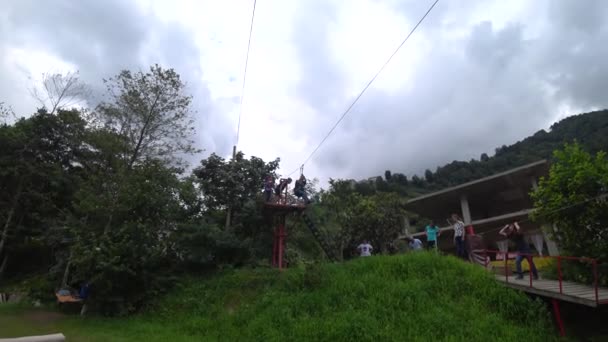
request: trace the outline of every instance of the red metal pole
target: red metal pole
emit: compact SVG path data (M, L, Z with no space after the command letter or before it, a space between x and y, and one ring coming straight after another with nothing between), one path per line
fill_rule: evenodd
M560 336L564 337L565 335L565 331L559 308L559 301L553 297L552 301L554 314L556 319L556 322L558 326L560 334Z
M595 297L596 301L596 305L599 305L598 286L598 279L597 264L597 260L594 259L593 261L593 265L594 283Z
M273 238L273 243L272 262L272 267L277 267L278 246L278 234L277 229L278 231L278 226L275 226L275 228Z
M561 256L557 256L558 264L558 276L559 286L560 294L562 294L562 280L561 263Z
M504 269L506 281L507 284L508 282L508 273L509 271L507 262L508 260L508 250L504 255L505 265Z
M283 222L281 222L279 228L279 232L278 251L278 266L279 270L282 270L283 266L283 256L284 246L283 233L284 229Z

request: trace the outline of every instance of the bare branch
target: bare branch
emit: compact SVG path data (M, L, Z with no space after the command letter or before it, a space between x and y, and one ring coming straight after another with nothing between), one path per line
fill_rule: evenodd
M51 115L57 112L56 111L73 106L84 101L90 96L91 92L90 87L84 83L80 81L78 72L69 72L64 75L59 73L43 73L41 82L42 90L35 86L30 89L30 95L40 103L42 107L47 109Z

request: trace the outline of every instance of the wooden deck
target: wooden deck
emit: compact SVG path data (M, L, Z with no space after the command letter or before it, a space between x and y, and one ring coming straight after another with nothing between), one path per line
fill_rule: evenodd
M509 287L542 296L561 300L588 306L593 307L600 305L608 305L608 288L598 287L598 294L599 304L596 300L595 293L595 288L592 286L566 281L562 281L562 293L560 293L559 284L558 280L546 279L533 280L532 287L530 287L530 281L527 275L522 279L516 281L515 276L509 276L507 283L504 275L495 275L496 279Z

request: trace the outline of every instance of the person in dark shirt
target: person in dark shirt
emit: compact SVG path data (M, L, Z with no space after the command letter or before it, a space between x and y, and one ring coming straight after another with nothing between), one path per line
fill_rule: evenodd
M292 181L292 179L290 178L285 179L281 178L278 185L276 186L275 190L275 194L278 196L282 195L281 194Z
M305 190L306 182L307 182L305 176L302 174L298 180L296 180L294 188L294 195L295 195L299 198L303 198L306 204L307 204L311 203L306 193L306 188Z
M531 251L528 244L525 240L524 236L521 232L520 228L517 222L512 223L514 224L509 224L502 228L499 234L507 237L515 244L518 254L516 258L516 270L518 274L517 279L523 279L523 274L521 264L524 258L527 259L532 276L533 275L534 279L538 279L538 275L537 270L534 263L531 255Z
M270 175L268 175L265 180L264 183L264 190L265 200L266 202L270 202L274 185L274 180L272 176Z

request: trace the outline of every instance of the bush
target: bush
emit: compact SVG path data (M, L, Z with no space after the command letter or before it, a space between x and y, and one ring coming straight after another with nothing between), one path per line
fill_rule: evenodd
M591 263L568 260L561 260L561 266L562 280L572 281L593 286L595 278L594 279L593 267ZM552 259L543 270L542 276L551 279L559 279L557 260L556 259ZM608 264L598 264L597 269L599 286L608 286Z

